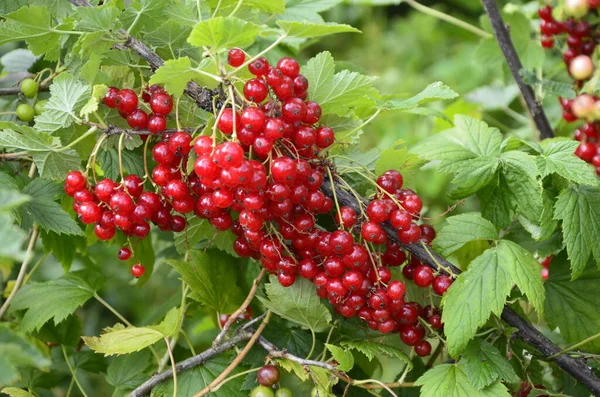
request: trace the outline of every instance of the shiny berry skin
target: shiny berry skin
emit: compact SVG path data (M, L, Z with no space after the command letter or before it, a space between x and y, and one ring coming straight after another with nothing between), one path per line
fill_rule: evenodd
M419 315L418 310L415 306L407 303L401 306L400 310L397 312L396 317L397 321L401 324L408 325L412 325L417 324Z
M555 43L555 39L552 37L543 35L541 39L541 43L542 47L548 49L553 48Z
M154 160L159 164L166 165L170 165L174 163L176 159L174 152L170 148L169 143L165 142L159 142L152 148L152 156Z
M149 117L148 121L148 125L147 127L150 132L155 135L165 131L167 124L167 122L164 116L156 114L154 114Z
M306 77L302 75L299 75L293 79L293 84L294 92L298 95L307 92L307 91L309 87L309 83Z
M327 127L319 127L316 131L316 144L318 148L324 149L330 147L334 142L335 136L334 132L331 128Z
M414 215L418 215L421 212L422 208L422 202L420 198L416 195L413 194L405 196L401 199L401 203L404 208L405 209L410 213Z
M426 341L420 341L414 346L416 354L421 357L423 357L428 356L431 352L432 348L430 343Z
M352 236L348 231L337 230L330 235L329 242L331 246L333 253L340 255L343 255L349 252L352 248L354 241Z
M136 110L138 105L138 98L136 94L133 90L127 89L123 89L118 92L115 101L115 106L117 110L121 113L125 114L129 114Z
M127 122L130 127L137 129L146 129L148 122L148 115L144 111L140 109L136 109L131 113L127 116Z
M413 280L416 285L423 288L429 286L433 281L434 277L433 272L431 268L425 265L420 265L415 268L413 276Z
M242 127L255 132L261 132L264 130L266 122L266 117L264 113L260 108L250 107L243 110L241 117L241 121Z
M289 57L284 57L279 60L277 64L277 68L280 69L283 74L293 79L293 78L297 77L300 71L300 66L298 62L294 59Z
M426 224L422 224L418 226L421 230L421 239L428 244L429 244L434 240L436 236L436 232L433 226Z
M396 280L389 282L387 289L387 292L390 299L396 300L403 299L406 291L406 287L404 283L400 281Z
M407 229L409 228L412 222L412 218L409 212L404 210L396 210L391 212L389 219L392 226L398 230Z
M80 171L70 171L67 175L65 181L65 186L67 186L73 190L74 191L80 190L81 189L85 187L86 181L85 177L83 175Z
M109 203L111 208L116 214L127 215L133 211L134 207L134 203L131 197L127 193L123 192L117 192L110 198Z
M101 240L105 241L109 240L113 238L116 232L115 228L107 228L98 223L94 227L94 231L97 237Z
M377 242L381 240L385 234L383 230L379 224L375 222L366 222L362 224L360 233L363 238L364 239L369 242Z
M246 82L243 89L244 95L246 99L252 102L259 103L263 101L267 96L269 91L266 83L261 79L257 78L253 78Z
M84 224L90 224L95 223L100 221L102 215L102 211L96 203L92 202L84 202L79 205L78 213L81 220Z
M162 115L166 115L170 113L173 107L173 102L172 98L169 94L160 92L158 93L154 93L151 97L150 101L150 105L151 109L154 114Z
M228 53L228 64L233 67L238 67L242 65L245 61L245 55L244 51L238 48L232 48Z
M386 308L389 304L390 300L388 296L384 291L380 290L371 295L368 300L368 303L371 308L376 309L382 309Z
M440 314L434 314L430 316L427 321L434 329L439 329L443 327L443 325Z
M297 98L289 98L284 101L282 108L282 113L284 118L291 122L301 121L305 117L307 112L307 108L305 103L301 99Z
M234 112L232 108L227 108L223 110L216 127L225 134L229 135L234 132ZM241 130L241 115L235 111L235 131L238 132ZM212 152L212 139L210 142ZM205 139L210 137L200 137ZM204 144L208 143L208 141L203 143ZM202 153L196 153L200 155Z
M421 334L415 326L405 326L400 332L400 337L403 342L404 343L409 346L414 346L422 339Z
M115 182L109 179L103 179L97 183L94 187L94 191L97 197L100 201L107 202L109 201L117 186Z
M316 102L312 101L305 102L307 110L306 114L302 121L307 124L313 124L317 123L320 119L322 114L322 110L320 105Z
M126 247L122 247L124 248L120 248L117 254L118 259L122 260L123 261L127 260L131 257L132 253L130 249Z
M420 239L421 235L421 230L418 225L412 223L409 228L398 231L398 236L402 244L409 244L416 243Z
M296 180L297 173L296 162L290 158L283 156L276 159L272 161L271 168L271 176L275 182L284 183L289 185L293 185Z
M108 90L103 99L103 103L108 107L111 108L115 108L116 106L116 99L119 92L119 88L111 86Z
M177 215L171 217L169 225L172 232L181 232L185 229L186 225L186 219L181 216Z
M186 132L182 132L180 131L171 136L168 145L170 151L171 151L178 157L186 156L191 150L191 146L192 138L190 134Z
M276 366L270 365L266 365L259 369L257 375L257 379L258 383L264 386L271 386L275 384L279 381L280 373Z
M134 264L131 269L131 274L135 277L137 278L142 277L145 272L145 267L142 265L138 263L139 264Z
M199 136L194 142L194 150L198 156L208 155L212 153L213 149L213 141L211 137L207 136Z
M550 21L554 20L552 13L552 7L548 5L544 7L542 7L538 10L538 14L541 19L546 21Z
M173 200L184 200L189 194L189 189L186 183L180 180L172 180L167 183L164 189L164 195Z
M350 207L345 206L340 208L340 213L336 215L336 222L345 228L350 228L356 224L358 217L355 211ZM339 217L341 213L341 218Z
M266 122L264 129L264 133L266 137L274 141L283 137L284 135L284 123L281 119L275 118L269 118Z
M589 142L583 142L576 148L575 155L579 157L583 160L587 162L591 162L596 154L597 154L598 148L596 144Z
M294 93L294 87L293 80L287 76L283 76L281 84L272 87L277 97L281 100L285 100L292 97Z
M229 168L238 167L241 165L244 158L244 152L242 148L238 143L230 142L224 142L217 146L215 150L213 157L213 161L218 165L223 168Z
M572 60L569 66L569 73L577 80L585 80L592 76L594 70L594 66L592 60L589 56L585 55L579 55Z
M434 291L437 295L442 296L447 290L451 285L453 281L449 276L445 275L439 275L434 278L432 283L432 287Z
M123 185L129 194L134 197L139 197L143 191L143 181L138 175L132 174L127 176L123 180Z
M319 269L315 262L310 258L306 258L300 261L298 265L299 271L298 270L299 275L303 277L308 279L312 279L319 273Z
M258 77L263 76L267 74L269 70L269 63L266 58L262 57L261 57L248 64L248 68L250 72L251 73Z

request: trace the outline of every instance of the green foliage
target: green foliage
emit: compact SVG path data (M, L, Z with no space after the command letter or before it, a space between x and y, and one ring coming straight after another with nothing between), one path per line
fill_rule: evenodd
M188 39L189 44L199 47L209 47L216 52L234 47L245 47L251 45L260 31L260 27L254 24L235 17L216 17L198 23L194 27Z
M510 363L501 354L498 349L488 342L475 339L468 345L460 361L463 371L466 375L470 384L474 387L479 390L490 385L500 379L512 383L518 382L518 377Z
M452 254L461 248L466 244L472 241L479 240L488 240L492 241L497 240L498 236L496 229L492 223L485 219L479 213L472 213L454 216L447 219L447 224L444 228L440 230L434 242L434 247L441 255L448 256Z
M22 334L15 332L6 324L0 324L0 386L5 386L13 384L19 377L19 367L35 367L46 371L51 364L47 350L34 341L29 339Z
M340 371L344 371L346 372L351 370L354 366L354 359L353 355L349 351L334 345L330 344L325 344L326 348L331 352L332 356L338 363L337 367Z
M385 344L361 340L354 340L350 341L345 341L341 342L341 345L346 348L358 351L365 355L371 362L376 355L384 355L388 357L398 359L404 362L412 369L413 364L407 354L397 347Z
M480 390L477 389L471 385L465 372L464 367L459 364L442 364L430 370L417 380L416 384L422 386L421 393L421 397L491 397L510 396L505 386L498 381Z

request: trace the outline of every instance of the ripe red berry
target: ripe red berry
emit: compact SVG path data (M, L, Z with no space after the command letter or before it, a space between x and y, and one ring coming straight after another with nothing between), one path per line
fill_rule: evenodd
M420 239L421 235L421 230L417 224L411 223L409 227L406 229L399 230L398 236L402 244L409 244L416 243Z
M136 109L131 113L127 116L127 122L130 127L137 129L146 129L148 122L148 115L144 111L140 109Z
M194 149L197 155L199 156L208 155L212 153L213 149L213 141L211 137L207 136L200 136L195 140L194 145Z
M387 289L387 292L389 297L394 300L398 300L403 299L406 291L406 287L404 283L400 281L396 280L389 282Z
M350 228L356 224L358 217L355 211L349 207L345 206L340 208L340 213L336 215L336 222L341 225L345 228ZM341 213L341 218L339 217Z
M261 57L251 62L248 66L249 72L259 77L267 74L269 70L269 63L266 58L262 57Z
M331 128L322 126L324 127L319 127L316 131L316 144L319 148L323 149L327 148L333 144L335 137L334 131Z
M301 99L297 98L289 98L284 101L282 108L282 113L284 118L291 122L301 121L306 115L307 109L306 105Z
M242 148L238 143L230 142L224 142L216 147L213 157L213 161L218 165L223 168L227 168L238 167L241 165L244 158L244 152Z
M244 63L245 59L245 55L244 51L238 48L232 48L228 53L228 64L233 67L238 67L242 65Z
M449 276L445 275L437 275L433 280L432 285L434 292L438 295L442 296L447 290L451 285L453 281Z
M277 68L280 69L283 74L293 79L293 78L297 77L300 71L300 66L298 62L294 59L289 57L284 57L279 60L277 64Z
M276 366L270 365L266 365L260 368L257 374L257 380L261 385L266 386L271 386L275 384L279 381L280 373Z
M86 184L86 180L82 173L78 171L70 171L67 175L65 181L65 185L71 188L74 192L83 188L84 188L85 184Z
M172 98L169 94L162 92L154 93L151 97L150 102L150 106L153 113L164 116L170 113L173 107L173 102Z
M425 287L429 286L432 282L434 278L433 271L429 266L424 265L420 265L415 268L413 276L413 280L416 285L420 287Z
M227 108L223 110L223 111L217 123L217 126L222 133L229 135L234 132L234 112L232 108ZM241 115L237 112L235 112L235 131L238 132L241 130L241 122L242 124ZM212 151L212 139L210 143Z
M127 260L131 257L132 253L130 249L126 247L121 247L123 248L120 248L117 254L118 258L119 259L123 261Z
M244 95L246 99L252 102L259 103L263 101L267 97L268 93L268 88L266 83L262 79L258 78L253 78L246 82L243 89Z
M129 89L121 89L118 93L115 99L115 106L117 110L121 113L125 114L129 114L136 110L138 105L138 98L136 94L133 90Z
M148 130L153 134L158 134L162 132L166 129L167 123L167 122L164 116L156 114L154 114L149 117L148 124Z
M145 267L142 265L138 263L139 264L134 264L131 269L131 273L134 277L138 278L142 276L145 272Z
M421 333L416 326L406 326L401 330L400 335L401 339L406 345L411 346L415 346L422 338Z
M176 157L182 157L187 155L191 150L191 146L192 138L190 134L186 132L181 132L181 131L174 134L170 139L168 145L170 151L174 153Z
M243 110L241 117L241 123L243 128L253 131L258 133L263 131L265 127L266 121L266 117L263 111L259 108L254 107L250 107Z
M423 357L428 356L431 352L432 348L430 343L426 341L420 341L414 346L416 354L421 357Z
M96 223L100 221L102 214L100 207L96 203L92 202L84 202L79 205L79 209L78 213L80 218L83 223L88 224Z
M119 92L119 89L111 86L108 90L103 99L103 103L108 107L111 108L115 108L116 106L116 99Z
M132 174L127 176L123 180L123 185L129 194L134 197L139 197L143 191L143 181L138 175Z

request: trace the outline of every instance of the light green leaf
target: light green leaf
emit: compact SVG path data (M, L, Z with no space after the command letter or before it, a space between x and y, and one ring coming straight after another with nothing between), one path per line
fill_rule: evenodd
M102 353L106 356L132 353L143 349L157 342L162 339L172 336L179 328L181 317L179 309L173 307L167 314L164 320L156 326L138 327L131 326L127 327L119 324L111 328L104 329L100 337L82 337L88 347L97 353Z
M71 149L68 149L60 151L37 152L33 153L33 159L36 164L41 178L62 181L67 173L81 168L81 159L75 150Z
M4 243L0 245L0 257L7 258L11 258L17 260L23 260L25 257L25 252L22 246L26 236L25 232L20 228L13 224L13 219L5 213L0 213L0 235L5 236L10 236L10 239L5 239Z
M571 262L572 278L575 279L582 273L592 253L597 262L600 262L600 246L597 242L600 237L600 195L600 189L584 186L570 186L559 195L556 202L554 218L562 221L563 238L566 244L569 258Z
M423 397L511 397L506 387L498 381L483 389L479 390L475 389L469 382L461 364L443 364L430 369L415 382L417 386L422 386L420 396Z
M443 256L448 256L457 251L467 243L476 240L498 240L498 232L492 223L485 219L479 213L470 213L468 214L463 214L447 218L447 225L442 228L438 233L434 243L435 249Z
M400 349L394 346L381 343L367 341L365 340L354 340L350 341L343 341L340 343L343 347L359 351L367 357L370 362L378 355L384 355L388 357L398 359L404 362L411 369L413 368L413 364L409 356Z
M205 46L209 47L216 52L234 47L245 47L251 45L254 41L261 29L259 26L235 17L216 17L198 23L194 27L187 41L193 45L199 47Z
M519 379L511 365L505 357L500 353L498 349L488 342L483 340L474 339L467 347L459 363L462 364L462 370L466 375L470 384L478 390L490 385L500 378L509 383L516 383Z
M313 38L338 33L346 33L350 32L355 33L361 33L361 31L349 25L333 23L313 23L301 21L287 21L281 20L276 23L289 37L304 38Z
M455 164L444 162L444 166L440 166L440 171L445 173L445 169L451 170L455 174L452 182L454 185L448 194L451 198L458 199L465 198L484 188L488 184L496 177L500 162L497 158L487 156L483 156L463 161Z
M282 287L275 276L271 275L268 283L265 287L267 298L259 297L262 303L270 310L281 317L295 323L310 329L315 332L321 332L328 329L332 318L330 312L317 295L314 286L310 281L303 278L299 279L290 287Z
M205 248L209 247L216 248L227 253L232 256L238 257L232 247L234 242L237 237L230 231L221 232L214 229L207 220L195 217L189 221L185 231L175 234L175 247L177 251L182 254L186 252L189 248Z
M48 370L51 364L49 357L49 352L46 350L42 351L40 344L36 344L33 339L27 337L11 329L8 323L4 323L0 325L0 387L11 385L19 379L24 367L34 367L43 370Z
M388 170L395 170L402 171L403 174L412 170L414 170L423 165L425 161L420 159L418 156L408 151L403 140L398 140L389 148L381 152L375 166L375 173L380 174Z
M191 31L191 27L186 24L181 23L180 17L175 19L169 19L155 30L145 35L144 40L148 45L157 48L157 52L161 55L161 50L165 57L172 58L178 58L188 54L197 54L197 49L188 43L187 39ZM193 26L199 21L194 20Z
M141 31L152 29L164 22L165 12L173 3L169 0L132 0L123 13L121 19L124 27L126 27L129 32L134 35Z
M524 82L536 88L541 88L544 93L553 95L563 97L567 99L575 99L576 94L573 88L572 84L545 79L541 79L533 72L526 70L522 69L520 73L523 78Z
M331 353L333 357L338 363L336 367L338 370L346 372L350 371L354 366L354 356L349 351L334 345L330 344L324 344Z
M330 150L335 153L338 153L346 151L358 143L363 132L362 128L360 128L362 121L353 117L344 117L333 114L327 114L322 117L320 121L321 125L327 126L333 129L335 133L335 139L334 146Z
M342 0L286 0L286 9L284 14L280 16L280 19L295 21L307 21L317 23L324 23L323 18L318 14L329 9L342 2Z
M346 115L349 108L364 105L370 105L374 101L369 97L377 97L377 91L372 84L375 78L346 70L334 74L335 66L333 58L329 52L321 52L315 57L308 61L306 65L302 69L302 73L309 81L309 96L312 100L320 103L324 114L333 113L340 115Z
M108 91L108 87L105 85L94 85L92 90L92 94L90 98L86 103L81 109L79 113L81 117L86 117L98 110L99 104L102 100ZM83 9L86 7L79 7L79 9Z
M23 126L16 130L8 129L4 129L0 135L0 147L11 150L22 150L30 152L34 152L38 151L45 152L52 149L53 139L51 136L45 133L39 132L32 128Z
M491 314L500 315L507 297L513 286L510 273L505 269L499 257L497 248L491 248L472 261L467 271L463 272L453 283L442 299L443 310L442 318L447 339L447 344L450 355L456 358L466 347L469 340L473 338L479 327L486 323Z
M105 4L105 5L94 7L77 7L76 12L79 17L79 23L75 26L80 30L92 32L115 30L114 25L118 18L121 12L117 7L111 4Z
M164 63L164 65L157 69L150 79L149 84L158 84L163 85L168 92L174 96L179 97L182 95L187 84L197 73L191 66L191 60L187 57L183 57L178 59L168 60Z
M557 174L572 182L593 186L598 185L598 179L593 168L574 154L579 142L570 140L560 140L555 138L553 139L544 140L542 145L544 150L541 156L536 157L536 163L543 178L553 173Z
M547 297L545 304L545 319L551 329L559 328L560 334L568 344L578 343L597 333L600 328L600 294L597 293L600 280L600 272L592 262L588 264L577 280L571 281L568 263L562 255L553 259L549 278L545 284ZM600 340L596 339L579 347L583 351L594 353L600 353Z
M8 387L1 390L2 393L6 394L11 397L34 397L36 396L30 393L25 390L13 387Z
M415 108L426 103L440 100L457 98L458 94L441 82L436 82L431 84L418 94L408 99L388 99L384 101L378 101L378 107L383 110L388 111L403 111Z
M507 108L519 95L519 89L517 84L506 85L500 84L495 84L493 85L483 86L476 89L465 96L467 100L472 103L477 103L487 110L495 110Z
M84 235L82 230L68 213L55 201L62 194L62 187L57 182L41 179L34 179L23 189L23 193L29 195L32 199L21 207L22 215L22 219L21 224L25 227L30 227L35 223L48 231L53 231L59 234Z
M236 309L243 300L241 289L236 283L232 283L231 280L235 279L237 272L236 259L219 251L211 250L207 252L196 250L190 250L190 262L186 262L171 260L165 261L169 264L180 274L193 293L192 297L198 301L208 306L213 310L220 313L228 313Z
M26 310L20 327L27 332L37 329L53 318L55 324L59 323L90 299L103 284L103 279L97 273L93 273L87 270L67 273L60 278L40 283L33 283L29 284L17 293L11 307L11 311Z
M10 190L0 190L0 213L9 211L13 209L17 208L21 206L25 203L31 200L30 196L23 194L16 190L8 189Z
M12 73L25 72L36 62L37 58L36 56L32 54L29 50L21 48L17 48L4 54L0 59L0 63L3 67L3 71L7 73Z
M501 159L501 170L507 184L514 203L516 203L518 210L522 215L535 222L539 221L543 212L542 184L534 157L523 152L519 151L510 151L502 154Z
M54 81L50 88L51 95L43 113L35 119L36 127L39 131L52 133L59 129L69 127L74 121L78 120L77 113L84 104L90 92L89 87L85 86L72 75L67 72L62 72Z

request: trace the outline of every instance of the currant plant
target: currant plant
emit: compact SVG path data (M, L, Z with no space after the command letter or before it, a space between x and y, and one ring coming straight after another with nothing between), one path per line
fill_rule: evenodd
M460 95L443 82L430 83L414 96L381 93L375 79L324 50L303 61L304 47L319 40L324 49L335 37L362 33L350 25L324 21L322 14L338 1L286 1L74 0L52 3L33 1L11 1L1 5L0 44L16 47L0 59L13 86L0 90L5 100L0 127L0 197L2 277L5 298L0 309L0 387L9 396L67 395L246 396L261 397L374 395L485 396L600 395L597 360L600 320L595 283L598 278L600 198L596 168L594 73L594 2L585 0L541 5L538 13L513 5L500 14L494 1L483 1L489 19L477 27L413 1L408 5L482 37L477 52L505 57L526 104L516 110L504 107L509 116L529 123L520 133L503 133L480 118L455 111ZM384 117L418 117L422 127L447 126L414 146L398 140L384 149L361 150L360 143ZM564 66L575 81L573 87L541 78L544 50L558 46L566 31L568 47L577 52ZM544 97L561 96L565 121L585 120L575 139L550 138L555 132L539 102ZM444 198L453 203L447 211L435 211L417 188L419 177L432 173L445 180ZM540 41L532 39L530 21L542 20Z

